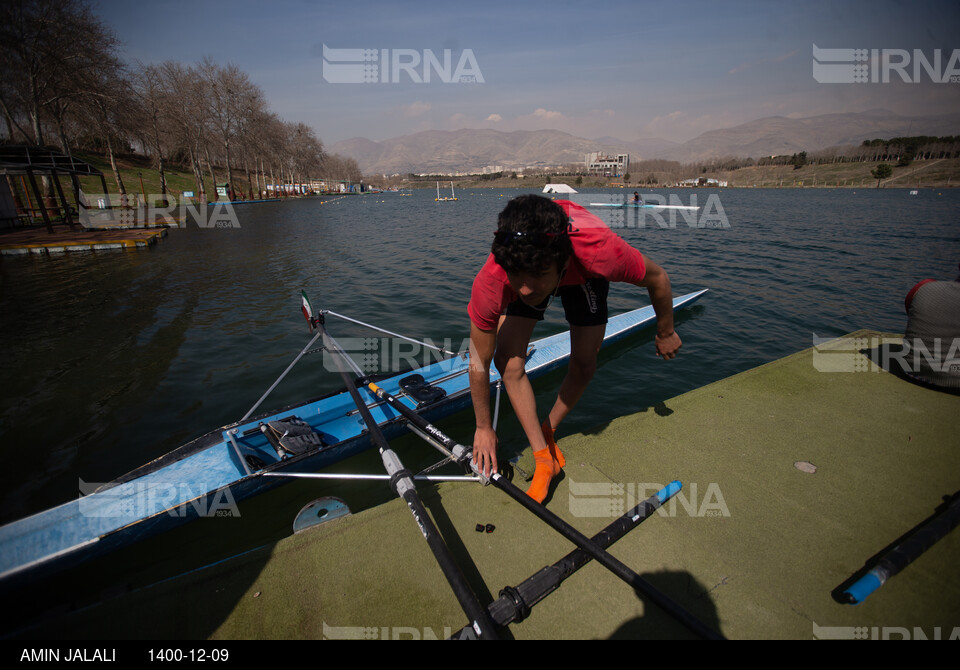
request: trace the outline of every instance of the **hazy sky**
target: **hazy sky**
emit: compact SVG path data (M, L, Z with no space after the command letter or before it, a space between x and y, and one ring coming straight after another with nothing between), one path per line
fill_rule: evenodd
M942 53L941 72L946 69L956 48L960 57L960 2L809 1L539 2L484 0L473 2L335 2L300 0L158 0L142 3L125 0L101 0L92 6L124 43L123 57L130 63L175 60L193 64L207 55L217 62L237 64L265 93L272 110L285 120L310 124L327 145L356 136L379 140L428 129L489 128L505 130L553 128L588 138L610 135L629 140L652 136L682 142L704 131L772 115L803 116L881 108L910 115L960 112L960 83L934 83L924 74L913 83L840 83L819 83L812 75L812 48L893 50L921 50L932 63L937 49ZM380 64L436 57L441 60L449 48L452 68L464 57L468 74L479 75L483 82L443 83L433 69L431 83L415 83L406 71L385 73ZM324 70L324 48L374 50L377 83L330 83L335 69L351 59L331 55ZM422 62L411 70L422 79ZM347 68L364 65L355 58Z

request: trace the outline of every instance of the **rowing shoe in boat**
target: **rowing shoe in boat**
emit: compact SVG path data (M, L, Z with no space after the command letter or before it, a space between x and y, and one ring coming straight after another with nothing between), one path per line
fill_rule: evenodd
M371 447L370 435L348 389L278 410L254 414L254 410L292 367L309 351L319 332L244 418L206 434L85 496L0 527L0 585L37 578L155 535L192 519L216 514L219 509L278 486L285 480L270 473L318 472ZM471 405L466 352L407 372L381 378L375 383L432 422ZM526 366L528 376L534 378L566 364L571 350L568 330L533 342ZM410 429L408 423L398 411L376 397L369 388L358 389L372 419L388 441ZM608 345L655 323L654 309L648 305L610 318L603 345ZM707 291L703 290L674 298L674 310L691 305ZM491 390L499 386L499 373L491 369Z

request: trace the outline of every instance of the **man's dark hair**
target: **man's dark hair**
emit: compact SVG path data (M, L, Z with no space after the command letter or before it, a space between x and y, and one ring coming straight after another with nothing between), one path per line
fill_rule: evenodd
M491 249L496 261L509 274L524 273L541 276L553 269L562 270L572 253L572 245L568 236L569 220L563 209L553 201L538 195L523 195L511 200L499 215L497 232Z

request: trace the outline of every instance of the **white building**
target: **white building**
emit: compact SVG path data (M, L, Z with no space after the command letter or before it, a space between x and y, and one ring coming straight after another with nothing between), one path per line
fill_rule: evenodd
M629 167L629 154L617 154L614 158L602 152L594 152L586 155L585 162L588 174L595 174L607 176L621 176L625 174Z

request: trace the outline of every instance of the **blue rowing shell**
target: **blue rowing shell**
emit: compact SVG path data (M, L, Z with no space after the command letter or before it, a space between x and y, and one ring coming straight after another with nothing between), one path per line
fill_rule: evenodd
M698 206L671 205L638 203L631 202L627 203L590 203L590 207L632 208L645 209L662 209L691 210L689 211L699 210Z
M223 427L199 438L85 496L0 527L0 587L14 577L20 586L25 579L37 578L157 534L192 519L213 514L216 510L285 483L283 478L263 475L278 472L317 472L371 447L365 426L349 393L344 389L327 396ZM434 363L416 370L428 383L445 391L444 397L428 405L419 405L402 391L399 384L409 371L376 382L380 386L432 422L470 406L467 354ZM260 429L260 424L293 417L306 421L322 438L325 445L281 460ZM531 379L562 366L569 357L569 331L532 342L526 369ZM655 322L653 307L644 307L609 318L603 344L608 345ZM408 431L400 412L379 400L364 386L359 391L388 440ZM692 304L707 290L674 298L674 309ZM500 380L498 372L491 370L491 383Z

